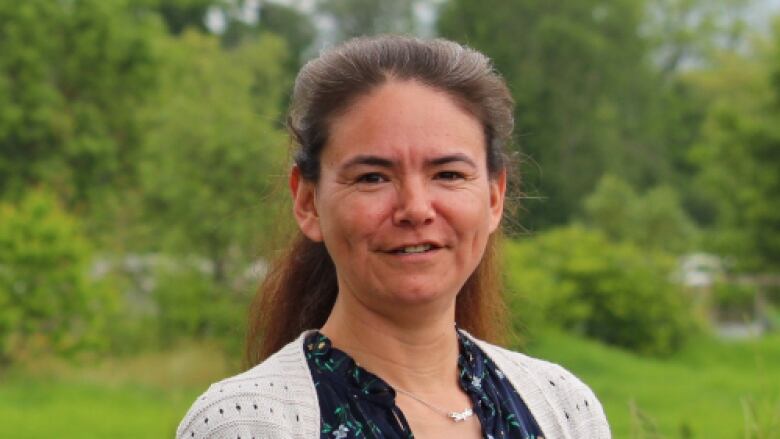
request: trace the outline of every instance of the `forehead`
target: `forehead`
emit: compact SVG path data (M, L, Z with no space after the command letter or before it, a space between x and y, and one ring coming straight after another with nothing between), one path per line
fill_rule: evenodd
M485 153L485 135L480 121L447 93L414 81L391 80L359 98L330 122L328 140L323 151L323 164L339 162L358 154L375 154L395 157L399 159L428 158L432 155L463 153L483 162Z

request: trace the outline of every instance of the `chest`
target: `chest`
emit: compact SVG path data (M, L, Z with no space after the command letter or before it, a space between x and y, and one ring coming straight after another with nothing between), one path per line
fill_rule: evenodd
M400 408L403 412L410 427L414 434L414 439L444 438L483 439L481 422L477 416L472 416L463 421L457 422L440 414L428 410L424 407L416 407L413 403L404 401L399 399L398 404Z
M522 399L498 367L475 346L462 340L462 354L458 360L459 381L443 394L414 396L406 391L396 391L378 376L356 364L347 354L332 347L324 336L315 334L306 343L308 363L317 392L321 418L321 439L343 439L366 437L407 439L412 438L477 438L484 437L529 439L540 437L539 427ZM473 414L459 423L446 416L451 411L459 413L469 408Z

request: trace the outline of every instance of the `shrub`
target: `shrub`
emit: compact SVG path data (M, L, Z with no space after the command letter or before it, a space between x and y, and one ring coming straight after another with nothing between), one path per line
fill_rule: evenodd
M669 252L682 253L690 249L697 236L696 227L683 208L677 193L671 186L658 186L650 189L643 194L638 194L627 182L610 175L604 175L595 189L584 201L585 218L589 226L601 231L614 242L629 241L643 248L656 249Z
M34 354L42 351L66 353L88 346L93 347L107 343L103 333L114 298L112 289L91 282L88 277L88 265L90 261L90 246L81 233L77 220L60 209L54 197L41 189L28 192L17 204L0 204L0 361L7 363L21 356Z
M689 305L682 289L671 280L675 259L660 252L646 252L630 243L612 243L603 234L577 226L570 226L550 231L522 242L510 242L506 248L507 286L510 293L510 307L525 329L533 331L547 324L580 332L608 343L646 354L669 354L681 346L693 324Z
M712 292L719 318L723 320L738 321L743 321L746 319L752 319L755 309L756 296L758 295L757 287L753 285L723 282L719 282L714 285Z
M243 342L243 338L249 299L223 283L215 282L211 274L200 269L186 260L182 260L171 266L160 268L156 274L153 296L158 315L157 320L160 340L164 346L181 338L198 337L206 337L219 340L221 345L232 352L237 352Z

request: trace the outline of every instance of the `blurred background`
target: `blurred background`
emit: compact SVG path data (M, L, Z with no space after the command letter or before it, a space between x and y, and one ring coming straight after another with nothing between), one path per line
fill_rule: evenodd
M282 247L293 226L284 178L290 160L283 116L296 70L323 48L356 35L394 32L454 39L487 53L507 80L515 97L517 173L523 180L507 218L506 295L512 312L510 346L562 364L590 383L604 404L616 438L779 438L780 432L780 18L779 0L276 0L0 0L0 438L169 438L191 402L211 382L239 370L247 306L269 261Z

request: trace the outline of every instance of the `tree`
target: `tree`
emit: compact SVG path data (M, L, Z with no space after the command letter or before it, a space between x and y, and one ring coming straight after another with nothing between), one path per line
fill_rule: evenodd
M538 189L545 202L529 206L531 226L560 223L570 218L602 173L608 170L634 183L645 184L664 172L665 165L652 132L655 127L646 123L653 80L647 57L648 47L637 33L643 12L643 2L623 0L600 1L594 0L567 3L534 1L500 2L489 8L477 0L456 0L447 4L442 11L438 27L441 35L462 41L487 53L507 79L516 101L516 122L521 151L532 159L521 171L530 193Z
M163 18L167 26L169 32L175 35L182 33L185 29L190 28L207 31L205 20L206 15L210 7L225 3L225 0L148 0Z
M670 186L657 186L649 189L643 194L639 194L623 180L610 175L604 175L593 192L584 201L585 219L590 226L601 231L615 242L630 242L644 249L661 250L672 253L680 253L691 249L696 235L696 227L683 209L677 192Z
M392 1L376 0L318 0L317 5L318 11L332 19L335 26L335 36L337 40L344 40L363 35L372 35L382 33L415 33L414 4L419 0L396 0Z
M242 20L236 10L227 13L228 21L227 27L222 37L223 44L228 48L236 47L245 42L256 39L266 33L272 33L284 40L287 46L284 64L287 76L294 77L302 64L305 52L313 43L317 35L316 28L310 16L292 7L268 1L261 4L256 22L249 22Z
M775 28L771 47L767 52L759 51L753 56L723 54L719 67L700 73L691 79L699 82L701 88L713 96L701 137L691 154L692 161L698 165L697 187L714 208L716 216L708 242L716 250L735 257L739 270L765 270L776 272L780 269L780 212L776 207L780 201L780 134L780 65L780 23Z
M667 3L686 3L686 14L711 16L709 2L680 0L591 0L572 2L551 2L532 0L494 2L488 7L479 0L451 0L442 8L437 27L443 36L459 40L485 52L494 60L498 70L507 78L516 101L516 128L519 150L526 158L521 168L526 193L530 195L523 222L532 228L560 224L569 220L578 213L584 197L592 191L602 174L609 173L642 190L664 181L685 182L692 171L685 159L688 146L696 136L701 117L701 108L692 96L689 88L677 80L677 55L664 55L670 50L689 50L690 45L703 46L695 42L661 38L662 23L669 24L679 11L668 12L662 6ZM679 35L690 32L690 23L675 23ZM669 74L664 74L662 64L675 65ZM715 39L723 34L713 31L706 36ZM722 0L718 5L736 1Z
M686 66L708 63L714 53L725 48L731 50L738 48L743 39L746 27L743 17L744 9L751 0L650 0L647 5L647 18L642 27L644 32L652 41L656 59L663 75L669 78Z
M536 331L545 326L553 326L581 333L608 343L646 354L663 355L672 353L682 346L694 327L689 303L681 288L670 280L675 266L675 258L661 252L643 250L633 244L610 242L602 233L577 226L568 226L551 230L521 242L510 242L506 248L507 289L511 294L509 302L524 331Z
M312 20L308 15L304 14L293 8L271 2L267 2L262 5L260 20L258 25L262 30L273 33L283 38L287 45L288 52L287 69L290 76L294 76L302 63L304 54L314 41L317 35L316 29Z
M160 30L148 13L132 14L128 3L120 0L84 0L69 2L34 0L21 2L0 1L0 139L0 197L16 198L27 185L44 184L55 189L70 207L88 209L91 202L133 178L133 166L141 132L136 110L154 90L157 63L150 43Z
M91 250L76 219L65 213L51 193L39 189L27 191L17 204L0 203L0 307L0 363L43 352L56 353L70 352L82 347L106 342L104 332L107 321L114 304L113 290L93 284L88 277Z
M205 258L210 262L214 278L222 286L227 285L232 261L247 263L248 258L261 252L263 240L272 238L276 214L274 201L283 193L274 189L276 177L282 175L286 144L284 134L277 128L279 99L285 83L281 63L284 45L279 39L269 35L231 51L221 50L218 37L187 31L178 38L161 41L167 57L159 95L147 113L149 129L146 135L141 166L142 197L147 214L146 219L155 232L153 246L182 254L191 254Z

